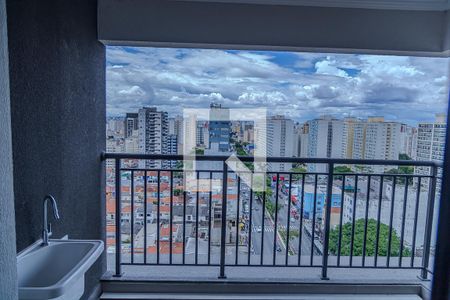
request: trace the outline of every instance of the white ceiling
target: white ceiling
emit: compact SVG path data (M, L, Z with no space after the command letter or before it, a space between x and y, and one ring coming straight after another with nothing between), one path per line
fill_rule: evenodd
M331 7L354 8L379 9L389 9L412 10L443 11L450 9L450 0L180 0L183 1L218 2L227 3L241 3L254 4L277 5L315 6L320 7Z

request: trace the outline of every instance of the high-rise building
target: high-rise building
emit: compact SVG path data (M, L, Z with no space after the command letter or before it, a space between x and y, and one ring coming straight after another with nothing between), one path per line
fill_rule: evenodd
M308 123L304 123L302 126L300 136L300 156L298 157L308 157L309 133L309 125Z
M444 158L445 143L446 133L446 114L436 114L436 118L434 122L427 122L419 123L418 127L417 140L417 155L416 160L425 161L438 161L442 162ZM415 167L415 174L428 175L430 171L428 167ZM438 168L438 175L442 175L442 170Z
M281 115L273 116L267 119L266 144L266 152L268 157L294 157L294 147L292 138L294 134L294 123L292 119L288 119ZM292 163L269 163L267 168L271 171L288 171L292 168Z
M136 135L134 135L124 139L124 148L126 153L139 153L139 137Z
M169 135L173 135L172 134L177 136L177 154L182 154L183 152L183 117L181 116L177 116L168 119L169 124L168 129L169 127Z
M197 121L196 140L196 145L199 147L205 147L209 146L209 135L208 122L206 121Z
M402 144L402 153L408 155L411 159L415 160L417 156L417 145L418 129L414 127L408 126L407 125L405 134L402 136L404 136Z
M229 109L223 107L219 104L212 103L210 106L209 119L209 148L221 152L229 152L230 150L231 124L230 119L230 113Z
M367 121L365 133L364 160L365 159L398 160L399 156L402 152L402 141L406 132L406 125L398 122L385 122L383 117L370 117Z
M360 122L358 119L349 117L343 120L344 124L343 131L342 148L342 152L343 150L341 157L350 159L353 158L353 151L355 132L355 125L359 123Z
M323 116L318 119L312 120L307 122L308 126L309 143L308 144L308 157L317 158L341 158L343 154L342 148L343 146L343 140L344 124L342 120L335 119L329 116Z
M251 120L251 122L247 121L248 122L243 122L242 127L240 138L239 140L244 143L252 144L255 142L254 139L254 124Z
M168 144L167 146L169 128L168 127L168 117L167 112L157 111L156 107L145 107L139 110L138 114L139 130L139 152L147 154L168 154ZM159 160L146 160L146 166L153 168L163 167L168 164Z
M349 140L351 139L352 143L352 145L348 144L349 148L351 146L351 150L350 154L351 154L350 158L357 159L363 159L364 157L365 150L366 130L367 122L363 121L358 121L360 122L356 122L351 125L352 127L353 135Z
M123 118L115 117L109 117L107 118L106 127L106 135L109 137L113 136L115 138L123 138L124 134L124 125Z
M134 133L137 129L138 131L138 113L126 113L126 116L124 120L124 137L127 138L133 135L133 131Z
M303 126L304 125L296 123L298 124L294 124L293 141L293 156L296 157L301 157L301 153L300 155L301 149L301 136L303 128Z
M346 157L356 159L398 160L401 153L405 153L405 141L407 138L407 125L396 122L385 121L383 117L370 117L366 120L353 120L347 123L347 144ZM374 166L372 170L380 172L384 171L385 167L383 166ZM351 146L351 151L347 148Z

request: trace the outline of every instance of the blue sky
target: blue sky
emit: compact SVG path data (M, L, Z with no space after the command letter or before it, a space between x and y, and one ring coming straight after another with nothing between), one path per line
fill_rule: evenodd
M299 122L315 118L323 114L330 114L340 118L348 116L364 118L368 116L381 115L390 120L403 122L415 126L417 122L433 120L435 113L446 112L448 99L449 69L449 59L396 56L261 51L157 48L107 47L107 112L109 116L118 116L135 111L143 106L156 106L172 115L182 114L182 108L207 108L211 102L218 102L228 107L241 108L265 107L273 114L283 114Z

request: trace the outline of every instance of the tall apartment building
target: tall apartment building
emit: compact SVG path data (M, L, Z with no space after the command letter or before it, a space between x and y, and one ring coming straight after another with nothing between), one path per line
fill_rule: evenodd
M419 123L418 127L417 146L417 160L432 160L443 161L444 151L445 146L446 124L446 118L445 114L437 114L436 117L435 122Z
M400 153L407 153L408 136L407 133L408 126L404 124L396 122L386 122L383 117L370 117L366 120L353 120L347 123L346 135L348 135L347 144L346 157L356 159L370 159L393 160L397 160Z
M294 157L294 146L292 138L294 134L294 121L290 119L285 118L284 116L279 115L277 116L268 117L266 125L266 152L268 157ZM269 163L267 168L271 171L289 171L292 167L292 163Z
M335 119L329 116L322 116L322 117L307 122L308 130L308 157L313 158L343 158L343 152L344 122L341 120ZM317 165L309 165L308 168L311 171L326 171L326 166L319 164Z
M436 114L436 118L434 122L429 122L419 123L418 127L417 140L417 155L416 160L427 161L443 161L444 157L445 144L446 132L446 114ZM415 167L415 173L418 174L427 175L430 171L428 167ZM438 168L438 175L442 175L442 170Z
M301 128L300 138L300 142L299 157L308 157L308 153L309 137L309 125L308 123L304 123Z
M212 103L210 106L209 119L209 148L221 152L229 152L230 150L231 124L230 119L230 113L229 109L223 107L219 104Z
M349 117L343 120L343 126L342 153L341 157L350 159L353 158L354 136L355 138L355 128L360 121L358 119Z
M417 154L417 147L418 129L414 127L408 126L406 128L406 133L404 137L402 148L402 153L404 153L414 160L416 160Z
M370 117L366 120L351 120L347 125L348 130L347 147L351 146L351 150L347 148L346 153L347 154L346 158L362 159L395 160L399 160L399 154L407 152L406 148L407 140L408 140L407 131L408 126L404 124L396 122L386 122L383 117ZM375 166L372 170L379 172L384 171L384 166Z
M151 154L168 154L168 144L167 146L169 129L168 122L168 112L158 111L156 107L145 107L141 109L140 108L138 113L139 131L139 149L140 153ZM164 167L168 164L159 160L147 160L145 166L151 168L159 168Z
M378 117L374 118L368 118L366 127L365 140L364 159L371 159L394 160L399 159L399 154L403 152L402 145L402 141L404 140L406 133L406 126L407 125L395 122L385 122L383 118Z
M177 135L173 134L169 134L167 138L167 154L171 154L175 155L178 154L178 139ZM174 168L176 167L177 161L168 161L167 164L171 167L169 168Z
M199 147L205 147L209 146L209 133L208 122L206 121L197 121L196 140L196 145Z
M296 157L301 157L301 137L303 129L303 126L304 125L296 123L298 124L294 124L293 143L293 156Z
M178 115L178 116L171 118L167 119L169 120L169 134L173 134L177 136L177 154L182 154L183 150L183 117Z
M240 141L244 143L248 143L253 144L254 142L254 123L252 122L243 122L242 127L241 134L239 138Z
M138 130L138 113L126 113L126 115L124 121L124 137L127 138L133 135L133 131L134 132Z
M123 118L113 117L109 117L107 118L106 127L106 135L110 137L111 136L115 137L116 138L123 137L124 133L124 125Z
M351 138L352 143L350 155L352 155L348 158L359 159L363 159L364 157L365 149L366 133L366 129L367 123L364 121L358 121L360 122L356 122L351 125L352 127L353 135Z
M133 135L124 139L124 149L126 153L139 153L139 138L137 135Z

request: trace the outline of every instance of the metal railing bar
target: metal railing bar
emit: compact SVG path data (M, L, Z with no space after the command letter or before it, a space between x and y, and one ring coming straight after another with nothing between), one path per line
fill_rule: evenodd
M131 183L130 181L131 186L130 191L131 195L131 218L130 235L130 239L131 245L130 243L131 257L131 263L135 262L134 261L134 224L135 226L134 217L134 171L131 171Z
M377 211L377 223L376 234L375 243L374 266L377 267L378 259L379 240L380 236L381 215L382 203L383 186L384 182L384 176L380 176L379 191L379 195Z
M405 177L404 197L402 213L401 233L400 240L400 246L399 261L399 265L401 268L402 263L404 243L405 223L406 215L407 204L408 190L409 179Z
M365 266L366 252L367 235L368 223L368 217L370 201L371 180L371 176L368 177L367 188L366 198L365 209L365 219L364 230L363 245L363 249L362 256L363 254L362 261L362 266Z
M328 280L327 272L328 262L329 241L330 223L331 214L332 198L332 192L334 179L333 174L334 164L330 163L328 166L327 185L327 191L325 211L324 237L323 241L322 262L322 273L321 280ZM311 242L314 243L314 241Z
M200 176L200 171L197 171L196 174L196 202L195 221L195 264L198 264L198 245L199 225L199 220L200 216L199 209L199 192L200 184L199 186Z
M186 204L187 192L184 187L183 194L183 230L182 234L183 238L182 249L183 254L182 255L182 263L185 264L186 256Z
M393 221L395 197L395 193L397 178L396 176L393 176L392 192L391 199L391 206L389 224L389 229L387 258L386 264L387 262L387 267L391 266L390 265L391 250L392 244L392 235L393 231L392 227Z
M279 188L279 173L276 173L275 202L275 211L274 228L274 232L273 259L273 263L274 267L276 263L276 256L278 245L278 239L277 235L278 225L278 208Z
M239 175L237 178L237 189L236 216L236 225L235 250L235 264L238 265L239 239L239 229L240 221L239 223L240 209L239 210L240 202L240 196L241 180Z
M355 234L356 208L357 204L358 188L358 179L359 179L358 175L355 175L354 191L354 195L352 211L352 224L351 237L350 254L350 258L349 265L352 266L353 264L354 241Z
M345 196L345 186L346 176L344 175L342 175L342 180L341 199L340 207L339 226L339 231L338 235L339 235L338 241L337 254L337 266L340 266L341 251L342 239L342 229L343 223L342 225L343 219L343 207Z
M169 261L171 265L173 258L173 189L173 171L171 171L170 174L170 218L169 223L170 221L169 228L170 226L169 244L170 248L169 253Z
M253 202L253 174L251 174L250 177L250 186L249 191L250 195L249 204L249 211L250 209L249 216L248 236L248 254L247 265L250 265L251 263L251 256L252 236L252 230L253 226L252 222Z
M421 278L425 280L427 279L429 261L431 241L433 222L434 206L436 190L436 184L437 168L431 168L430 173L434 178L429 180L429 185L428 200L426 220L424 238L424 242L422 262L422 267Z
M303 213L304 207L304 195L305 175L302 175L302 187L301 194L300 211L299 230L298 250L298 261L297 265L299 266L301 265L301 261L302 251L301 253L302 248L303 228L303 217L304 211Z
M220 264L200 264L188 263L184 264L180 263L172 263L174 264L162 263L158 264L154 263L138 263L136 262L132 264L130 263L122 263L121 265L129 266L133 265L148 266L163 266L168 267L166 266L180 267L184 266L189 267L193 266L198 267L220 267ZM329 265L328 268L341 269L347 268L356 269L393 269L421 270L421 267L402 267L394 266L389 268L380 266L381 267L367 266L364 267L360 266L351 266L353 267L345 266ZM249 267L264 268L273 268L273 264L266 264L262 265L252 265ZM228 263L224 265L231 268L236 267L238 268L243 266L241 265L236 265L233 263L230 264ZM318 268L322 266L317 264L312 266L308 265L302 266L302 268ZM282 266L283 268L287 267L294 268L298 268L298 265L288 265L286 266ZM430 270L427 270L428 273L433 274Z
M209 265L211 261L211 234L212 230L211 226L212 214L212 179L213 173L211 172L209 172L209 200L209 204L208 208L209 208L208 228L208 256L207 261Z
M417 188L416 195L416 200L414 214L413 232L412 245L412 250L410 266L414 268L414 262L415 252L417 233L417 223L419 207L420 198L421 186L421 178L418 178Z
M115 235L116 239L115 272L115 276L119 277L122 275L121 268L121 220L122 222L121 213L121 198L120 200L121 192L121 179L120 168L121 160L116 158L115 163L115 196L116 204L115 202L116 209L116 213L115 217L116 221L116 228Z
M362 159L351 159L329 158L310 158L288 157L266 157L244 156L236 156L243 162L264 162L271 163L269 162L290 163L309 163L326 164L330 163L346 165L377 165L412 166L442 167L443 163L436 161L425 161L403 160L384 160L376 159L372 160ZM102 153L101 157L103 160L110 159L132 159L155 160L175 160L183 161L181 160L200 161L216 161L225 162L228 158L228 156L216 155L180 155L158 154L119 153Z
M261 251L260 258L260 264L263 265L264 261L264 244L265 226L265 220L266 194L266 184L264 181L264 186L262 204L262 219L261 223L262 228L261 235L261 246L260 253Z
M291 200L292 180L292 174L289 174L289 180L288 199L287 218L287 223L286 242L286 246L285 261L285 265L288 265L289 252L289 248L290 244L289 245L290 239L290 228L291 208Z
M148 212L147 203L147 180L148 180L147 176L147 172L145 170L144 175L144 263L147 263L147 216Z
M315 229L316 219L317 199L317 194L318 180L318 176L316 173L315 177L314 184L313 207L313 218L311 228L311 246L310 261L310 265L314 265L313 264L315 241Z
M226 239L227 207L227 192L228 170L228 166L224 160L223 164L223 168L222 189L222 201L221 224L221 235L220 258L220 269L219 278L222 279L226 278L225 273L225 257Z
M159 263L160 257L160 184L161 180L160 171L158 171L157 174L157 225L156 229L157 237L157 263Z

